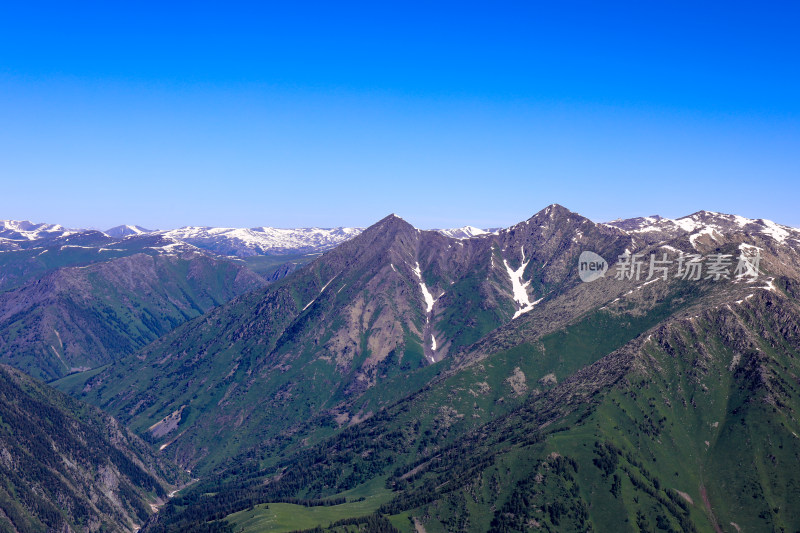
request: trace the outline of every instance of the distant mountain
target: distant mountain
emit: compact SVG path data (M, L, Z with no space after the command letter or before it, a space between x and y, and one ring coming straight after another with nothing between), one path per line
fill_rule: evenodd
M1 223L0 252L0 362L8 363L42 379L54 379L72 372L106 364L145 345L180 324L238 295L266 284L267 280L240 261L233 261L159 234L138 233L122 238L91 230L67 230L60 226L7 221Z
M165 502L171 484L179 481L177 470L157 458L146 445L108 415L64 395L5 365L0 365L0 504L0 528L4 531L136 531L153 514L155 506Z
M108 231L112 235L92 230L67 230L60 226L9 221L3 223L0 241L0 292L0 315L0 360L43 379L55 379L72 372L107 364L122 355L131 353L179 325L236 296L281 278L318 255L300 253L263 258L230 259L159 232L151 232L138 226L121 226ZM335 235L309 231L307 244L325 246L325 239L344 238L345 233ZM284 241L285 246L300 245L290 234ZM233 243L234 237L221 237Z
M266 284L267 280L241 261L233 261L159 235L136 235L118 240L95 230L31 241L33 247L0 252L0 362L10 364L42 379L55 379L72 372L107 364L122 355L131 353L182 323L228 301L233 297Z
M10 221L0 221L0 252L47 249L55 244L73 245L67 238L82 241L82 245L88 247L116 244L128 246L119 239L142 237L159 238L166 242L186 244L224 256L249 257L263 255L283 255L317 253L327 250L359 234L363 229L342 227L329 229L317 228L284 229L267 227L243 228L188 227L170 230L151 230L135 225L120 225L103 232L83 229L67 229L59 225L45 224L36 224L26 221Z
M143 234L152 233L152 231L144 228L140 226L132 225L121 225L109 229L103 232L107 235L113 237L124 237L132 235L139 235Z
M80 267L61 268L16 289L0 294L0 361L14 366L42 379L54 379L79 370L86 370L107 364L142 347L181 324L236 296L265 285L266 281L243 265L215 258L196 251L189 250L180 253L155 255L141 253Z
M462 239L494 233L498 230L485 230L471 226L464 226L464 227L452 229L437 229L433 230L451 238Z
M183 228L159 232L161 235L227 256L247 257L261 255L283 255L293 253L308 253L325 251L359 234L363 229L342 227L329 229L317 228L284 229L265 227L248 228L183 227Z
M783 244L788 240L796 243L800 242L800 230L763 219L749 219L736 215L723 214L709 211L701 211L678 219L670 219L656 216L617 220L608 223L608 225L617 227L649 243L661 242L683 236L688 236L693 247L697 239L706 244L714 243L720 236L737 233L764 236L779 244Z
M139 236L159 236L168 241L186 244L221 255L243 258L262 256L304 255L324 252L361 233L364 228L303 228L287 229L268 227L240 228L206 227L189 226L170 230L151 230L135 225L120 225L102 232L80 229L67 229L59 225L33 223L25 221L0 221L0 251L44 249L57 238L77 235L81 240L87 240L83 234L91 236L89 240L102 241L102 236L109 237L115 240ZM470 226L460 228L434 230L451 237L461 239L496 232L497 228L485 230ZM116 241L106 239L105 245Z
M0 222L0 249L4 250L13 249L17 249L30 243L30 241L37 241L51 239L66 236L75 233L80 230L70 230L59 225L36 223L25 221L4 220Z
M28 281L37 279L48 273L63 267L76 266L85 266L139 253L151 255L165 255L182 253L198 249L189 245L157 235L146 234L127 237L122 239L111 237L99 231L83 230L75 232L67 232L61 235L49 235L36 239L15 242L9 245L9 241L0 240L0 291L8 290L22 285Z
M270 281L276 280L315 258L324 251L360 233L361 229L347 228L324 229L312 228L289 230L270 228L239 229L227 228L186 228L164 231L151 231L139 226L124 225L109 229L106 233L94 230L66 230L63 226L14 221L0 221L0 291L12 289L62 267L83 266L140 253L151 255L184 253L192 250L204 252L208 255L237 261Z

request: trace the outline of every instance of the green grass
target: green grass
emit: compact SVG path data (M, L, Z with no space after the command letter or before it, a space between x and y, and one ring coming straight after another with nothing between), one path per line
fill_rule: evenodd
M612 388L594 396L595 406L585 405L585 416L570 415L554 424L543 443L520 447L499 446L490 466L464 482L465 488L441 494L434 503L408 511L417 516L430 516L425 526L428 531L461 529L462 517L469 515L464 531L486 531L490 526L487 509L490 505L507 517L535 520L559 531L581 530L562 516L560 526L544 512L546 503L558 502L567 510L585 507L586 521L596 531L715 530L701 492L706 491L717 524L725 531L797 531L800 519L796 506L800 493L795 465L800 452L800 429L795 413L800 411L800 389L795 378L800 372L796 345L779 325L787 315L769 309L751 314L746 310L739 315L761 337L757 345L746 345L737 329L736 336L720 318L694 320L691 325L674 324L667 333L667 349L662 341L645 343L638 365ZM512 435L526 433L539 407L531 406L530 416L512 414L501 427ZM575 462L577 469L558 478L545 465L554 452ZM616 450L614 464L606 470L603 465L604 449ZM448 477L432 477L416 486L440 486ZM481 456L467 454L460 460L469 466ZM566 337L557 343L567 349L573 342ZM460 468L452 463L448 476ZM588 330L580 338L592 340ZM690 503L675 491L688 495Z
M302 529L309 529L318 526L326 526L333 522L344 519L365 516L373 513L382 504L390 500L393 493L384 487L385 478L381 477L338 495L347 498L348 503L332 506L307 507L299 505L283 503L271 503L258 505L251 509L229 515L226 519L233 527L233 531L237 533L276 532L287 532ZM361 501L349 501L363 498ZM409 523L407 517L404 522Z
M413 533L416 531L414 526L412 522L412 515L407 512L387 517L393 526L397 529L403 533Z
M49 385L63 392L66 392L74 395L84 387L87 380L103 371L109 365L105 365L82 372L76 372L59 379L49 382Z

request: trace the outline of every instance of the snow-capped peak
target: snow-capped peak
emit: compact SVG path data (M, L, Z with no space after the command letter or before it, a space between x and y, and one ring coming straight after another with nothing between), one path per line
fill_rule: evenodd
M12 220L4 220L0 222L0 239L16 241L32 241L47 237L51 238L73 234L79 230L71 230L57 224L35 223L26 220L22 221Z
M448 237L459 239L466 239L482 235L493 233L492 231L487 230L468 225L460 228L444 229L438 229L432 230L438 232Z
M121 225L109 229L104 232L105 234L115 238L126 237L132 235L136 235L147 234L152 233L152 231L137 225Z

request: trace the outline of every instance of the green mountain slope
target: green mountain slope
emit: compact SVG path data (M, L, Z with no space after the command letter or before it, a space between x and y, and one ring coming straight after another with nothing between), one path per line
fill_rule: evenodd
M19 368L32 375L45 379L54 379L79 370L84 370L107 364L146 345L180 324L228 301L235 296L264 285L264 281L246 267L192 251L173 254L151 255L142 253L80 267L61 268L19 288L0 294L0 361Z
M568 382L474 435L463 438L455 449L415 474L415 481L382 510L388 513L410 511L424 521L429 531L525 531L531 528L554 531L620 530L639 531L792 531L800 527L800 517L793 504L797 500L798 472L794 469L800 449L798 365L800 314L796 301L767 291L744 303L669 322L571 378Z
M115 420L96 409L64 395L8 366L0 365L0 531L134 531L153 513L153 505L160 504L167 496L168 480L173 483L178 481L176 470L155 457L146 445L130 433Z

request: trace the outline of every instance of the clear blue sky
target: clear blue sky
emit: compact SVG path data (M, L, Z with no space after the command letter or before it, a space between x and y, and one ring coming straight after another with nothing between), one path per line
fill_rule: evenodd
M100 228L128 222L161 229L184 225L365 226L394 211L419 227L509 226L555 201L596 220L653 214L678 217L704 208L800 226L800 2L589 2L451 3L227 3L65 2L6 2L0 13L0 216Z

